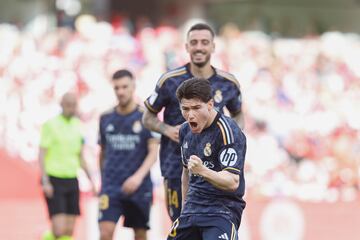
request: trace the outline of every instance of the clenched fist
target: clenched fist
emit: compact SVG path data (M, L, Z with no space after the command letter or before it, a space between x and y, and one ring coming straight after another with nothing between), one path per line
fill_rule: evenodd
M193 174L197 175L201 175L201 172L207 167L203 166L203 163L201 159L195 155L191 155L189 160L188 163L188 170Z

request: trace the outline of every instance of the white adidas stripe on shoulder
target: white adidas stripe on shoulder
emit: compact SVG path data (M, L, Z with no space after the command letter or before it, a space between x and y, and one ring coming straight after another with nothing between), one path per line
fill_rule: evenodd
M166 73L161 76L157 83L157 86L160 87L163 85L166 80L172 77L177 76L183 74L187 72L185 65L184 67L183 67L176 69L170 71Z
M225 71L221 70L216 68L216 70L217 74L232 82L239 88L240 88L240 85L238 81L234 75Z
M223 129L222 130L224 135L222 136L227 140L223 143L226 144L230 144L234 142L234 138L232 130L226 119L225 119L222 117L220 117L219 120L220 124Z

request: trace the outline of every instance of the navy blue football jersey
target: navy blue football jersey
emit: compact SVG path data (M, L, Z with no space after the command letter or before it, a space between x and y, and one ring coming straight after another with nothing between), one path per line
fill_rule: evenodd
M172 126L182 124L185 120L182 116L180 107L176 95L176 91L179 85L184 81L194 77L189 70L190 66L189 64L163 74L157 83L154 93L149 96L145 102L145 106L153 113L159 113L164 107L164 122ZM230 113L235 114L241 111L241 94L238 82L234 76L219 69L214 68L214 74L208 79L211 85L214 98L215 108L221 112L225 106L230 112ZM179 144L173 141L162 134L160 149L160 165L162 175L166 178L181 178L181 157Z
M102 194L107 194L111 196L125 196L121 191L121 187L124 181L134 173L142 164L148 153L148 141L152 136L151 132L143 126L141 121L143 112L138 107L136 110L126 115L121 115L114 109L110 112L104 114L100 117L99 136L99 144L104 147L104 163L102 175ZM146 191L152 191L152 184L150 174L147 175L139 189L133 194L136 198L136 194Z
M188 161L191 155L196 155L203 161L203 165L214 171L227 171L239 175L239 188L234 192L230 192L221 190L215 187L200 176L191 174L189 177L189 186L184 207L183 206L182 215L204 214L205 215L218 215L228 219L239 227L242 212L245 206L245 202L243 199L245 189L244 172L243 172L246 149L246 137L240 129L235 121L219 112L211 125L198 134L192 133L188 124L184 123L180 130L180 140L183 166L187 168Z

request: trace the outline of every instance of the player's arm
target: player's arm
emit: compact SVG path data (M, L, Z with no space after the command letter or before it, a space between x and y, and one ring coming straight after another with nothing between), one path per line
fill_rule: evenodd
M99 164L100 176L102 177L104 167L105 157L105 148L103 144L100 145L99 158L99 162L98 160Z
M152 131L158 132L159 133L168 137L172 140L176 142L179 142L179 131L180 125L175 126L171 126L159 120L156 113L152 112L148 109L146 108L143 115L142 120L143 123L146 128Z
M244 129L244 116L241 108L239 111L233 114L234 113L230 113L232 118L233 118L241 129Z
M242 95L239 83L238 83L237 79L234 78L233 80L234 84L231 93L232 91L232 97L226 105L226 106L229 111L232 118L236 121L238 126L242 129L244 129L245 125L244 116L242 108L243 106L242 99Z
M106 144L107 144L105 135L104 130L102 126L103 120L103 116L101 116L100 119L99 124L98 141L99 149L100 147L98 158L99 169L100 175L100 179L102 180L103 171L104 167L105 157L105 148Z
M46 175L45 166L45 157L48 149L41 147L39 149L39 157L38 155L39 160L41 175L41 180L42 184L49 182L49 178L47 174Z
M187 168L183 167L182 175L181 179L182 187L181 185L182 195L182 210L185 202L188 189L189 183L189 170Z
M49 198L53 196L53 187L51 183L48 175L46 171L45 163L45 159L49 148L52 146L53 142L53 136L51 128L52 129L48 123L46 123L42 126L41 131L40 144L39 151L39 155L38 155L41 174L41 184L45 195Z
M126 193L131 194L136 191L143 181L143 180L147 175L150 171L151 168L156 161L157 159L159 141L155 138L150 138L147 145L148 149L148 153L144 160L142 164L135 173L125 180L125 181L122 186L122 190Z
M92 177L87 163L84 156L85 156L84 151L84 144L82 144L80 154L80 165L81 167L84 171L91 183L91 188L93 189L91 189L93 193L96 193L96 190L94 182L92 179Z
M231 192L236 191L239 185L239 175L229 172L225 170L217 172L210 169L204 166L202 160L198 157L194 155L191 155L188 164L188 168L191 173L194 174L202 176L205 180L212 184L215 187L221 190L227 191Z
M52 197L53 195L53 187L51 183L50 182L49 177L46 172L45 167L45 157L47 152L47 148L41 147L39 149L39 154L38 159L39 157L39 162L41 174L41 183L44 193L47 197Z

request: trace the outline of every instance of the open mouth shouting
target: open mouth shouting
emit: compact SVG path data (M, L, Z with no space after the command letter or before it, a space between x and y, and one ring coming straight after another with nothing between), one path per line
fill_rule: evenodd
M192 132L197 133L195 132L200 132L199 125L197 122L193 121L189 121L189 124Z

